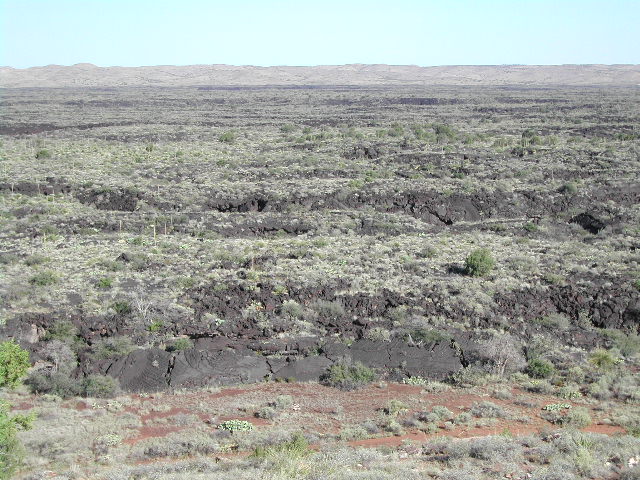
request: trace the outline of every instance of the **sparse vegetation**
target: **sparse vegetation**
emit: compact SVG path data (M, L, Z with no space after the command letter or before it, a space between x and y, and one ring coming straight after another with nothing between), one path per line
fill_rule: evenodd
M32 430L14 430L24 445L23 478L337 478L516 478L526 470L534 479L630 477L629 461L638 456L639 345L636 315L638 296L638 140L631 125L637 122L638 100L627 88L429 87L346 87L203 88L89 89L5 89L2 123L5 133L0 144L0 284L0 337L29 352L22 372L2 394L16 407L6 417L39 412Z

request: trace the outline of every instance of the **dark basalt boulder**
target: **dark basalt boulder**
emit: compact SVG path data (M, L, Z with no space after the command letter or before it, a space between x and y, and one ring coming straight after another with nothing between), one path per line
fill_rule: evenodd
M317 381L322 374L334 363L325 356L310 356L295 359L290 357L286 361L284 366L274 371L273 377L276 379L292 379L298 381Z
M136 210L138 201L142 199L142 193L126 188L124 189L91 189L78 192L76 197L80 203L93 205L100 210L125 211L132 212Z
M170 372L169 385L174 388L184 388L209 385L219 386L236 384L253 383L261 381L271 373L266 358L258 355L248 350L237 351L229 350L208 352L192 349L180 352L175 356L173 367Z
M376 145L360 144L354 146L348 151L345 153L344 157L350 159L358 159L360 158L375 159L379 157L384 154L384 149L381 147Z
M584 229L593 234L597 234L606 227L606 224L601 220L589 213L584 212L575 216L570 219L569 223L574 223L580 225Z
M105 373L119 380L120 385L123 390L129 392L149 392L166 390L168 387L167 374L169 370L172 358L171 354L163 350L152 348L150 349L140 349L133 352L128 355L117 360L107 367Z

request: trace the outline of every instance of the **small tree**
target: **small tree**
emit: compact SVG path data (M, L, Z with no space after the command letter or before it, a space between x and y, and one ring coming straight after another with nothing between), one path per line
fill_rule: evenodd
M14 388L20 383L20 379L24 377L30 365L29 357L29 353L13 341L0 342L0 387L5 387Z
M465 261L465 269L468 274L472 276L478 277L487 275L495 266L495 260L493 259L489 250L485 248L474 250L470 255L468 255Z
M30 428L35 417L33 414L29 415L9 415L9 404L0 400L0 480L10 479L21 464L24 452L24 449L16 435L18 430L26 430Z

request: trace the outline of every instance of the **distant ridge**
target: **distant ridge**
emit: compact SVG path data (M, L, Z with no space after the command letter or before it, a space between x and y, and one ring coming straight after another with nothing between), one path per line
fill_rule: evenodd
M0 67L0 88L60 87L172 86L195 86L218 85L222 86L295 85L514 85L529 86L562 85L584 86L591 85L640 85L640 65L563 65L541 66L518 65L478 66L442 66L432 67L352 64L348 65L302 67L298 66L277 66L267 67L218 65L119 67L100 67L86 63L69 66L53 65L23 69Z

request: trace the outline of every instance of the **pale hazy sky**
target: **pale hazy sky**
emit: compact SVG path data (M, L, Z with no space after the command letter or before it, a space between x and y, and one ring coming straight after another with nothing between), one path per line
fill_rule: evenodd
M0 0L0 65L20 68L53 64L68 65L85 62L102 66L177 65L221 63L239 65L303 65L373 63L430 65L489 64L640 63L640 0L412 0L368 1L210 0Z

